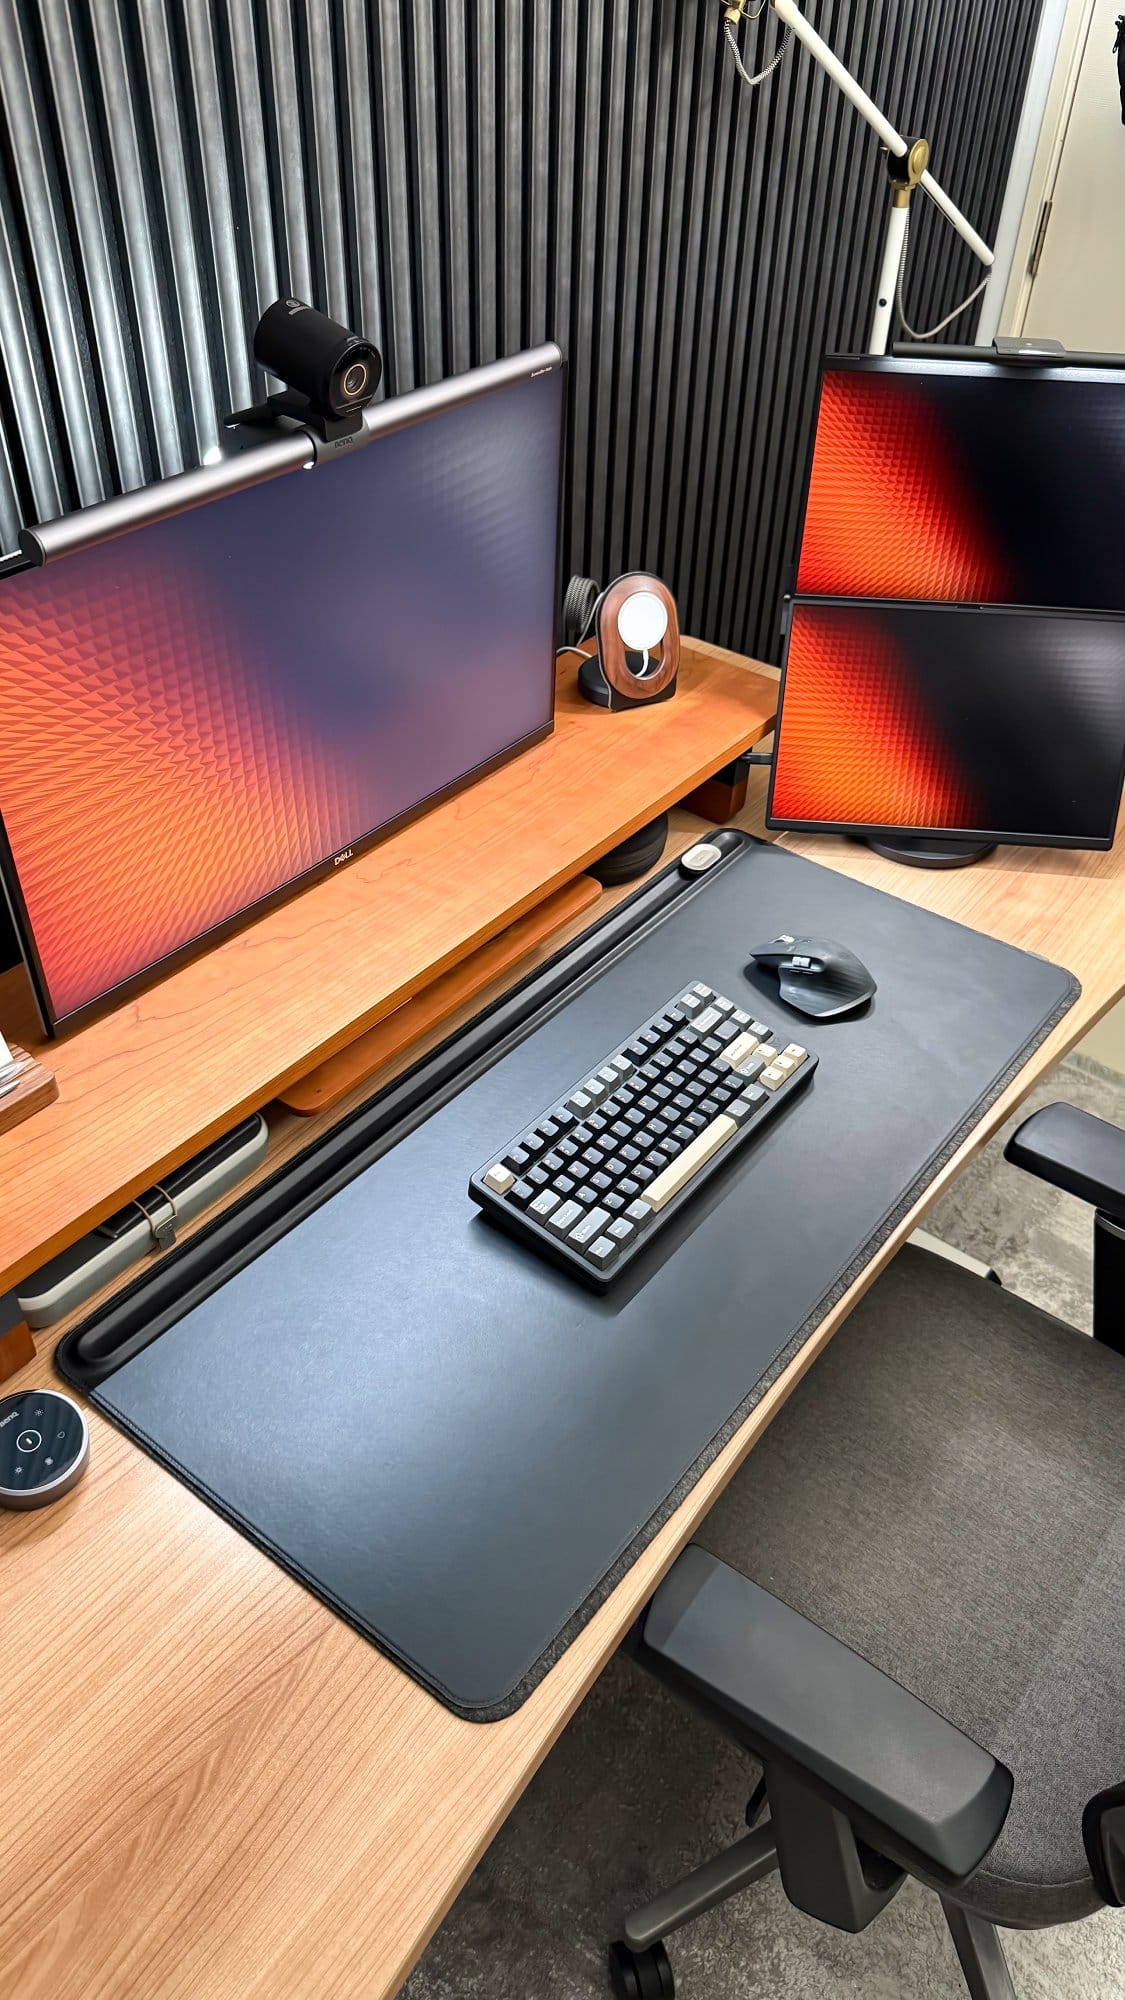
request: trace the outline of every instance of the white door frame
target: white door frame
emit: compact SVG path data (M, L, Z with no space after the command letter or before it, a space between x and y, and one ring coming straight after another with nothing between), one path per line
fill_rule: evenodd
M1037 328L1026 323L1033 287L1032 256L1044 206L1053 194L1093 16L1096 0L1045 0L997 238L997 265L983 300L977 335L978 344L990 345L996 334L1034 334Z

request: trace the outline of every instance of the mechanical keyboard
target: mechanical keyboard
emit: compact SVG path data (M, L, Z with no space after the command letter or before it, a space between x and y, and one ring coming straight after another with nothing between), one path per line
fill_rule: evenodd
M701 1186L809 1080L818 1059L800 1044L773 1047L770 1027L700 981L681 991L470 1178L469 1193L487 1215L531 1248L598 1290L608 1289Z

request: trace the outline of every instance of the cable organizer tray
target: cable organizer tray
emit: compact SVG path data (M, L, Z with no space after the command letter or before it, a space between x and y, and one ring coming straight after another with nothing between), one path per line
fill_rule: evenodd
M127 1433L458 1714L483 1722L509 1714L523 1701L964 1138L1070 1006L1079 990L1070 973L770 845L728 829L713 835L723 857L706 876L687 878L676 863L74 1331L57 1350L61 1372ZM467 1196L468 1178L520 1127L669 994L697 978L746 1005L789 1041L807 1026L747 956L750 945L784 930L841 938L871 967L880 988L867 1013L816 1026L819 1067L799 1099L713 1178L604 1295L584 1289L489 1223Z

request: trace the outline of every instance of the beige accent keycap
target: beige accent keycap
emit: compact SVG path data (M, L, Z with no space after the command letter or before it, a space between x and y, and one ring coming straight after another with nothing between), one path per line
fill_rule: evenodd
M756 1057L768 1065L772 1064L780 1052L768 1044L762 1043L757 1047Z
M783 1053L775 1058L772 1068L780 1071L785 1075L792 1074L798 1066L795 1059Z
M495 1192L502 1195L508 1191L515 1183L516 1176L502 1164L497 1163L488 1170L483 1177L485 1185Z
M765 1069L758 1079L759 1083L771 1090L775 1090L787 1080L786 1072L774 1064Z
M642 1199L657 1213L662 1209L738 1130L736 1123L727 1115L719 1114L645 1190Z
M757 1049L757 1038L745 1031L728 1044L719 1060L735 1068Z
M782 1052L783 1056L792 1060L794 1067L798 1066L808 1058L808 1052L803 1046L791 1042Z

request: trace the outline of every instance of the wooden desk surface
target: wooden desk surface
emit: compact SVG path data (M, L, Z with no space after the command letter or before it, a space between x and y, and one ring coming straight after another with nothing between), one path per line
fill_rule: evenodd
M1068 964L1083 982L1083 996L682 1505L532 1698L509 1720L484 1727L455 1719L94 1413L91 1472L72 1497L42 1514L0 1517L0 1670L6 1749L0 1781L0 1993L39 2000L285 2000L318 1992L374 2000L393 1994L483 1849L695 1524L851 1305L972 1151L1125 988L1125 840L1111 856L1010 850L959 874L901 869L841 840L790 843L821 862ZM699 835L700 823L681 811L673 819L678 848ZM50 1379L45 1350L25 1379ZM755 831L761 791L741 819Z

